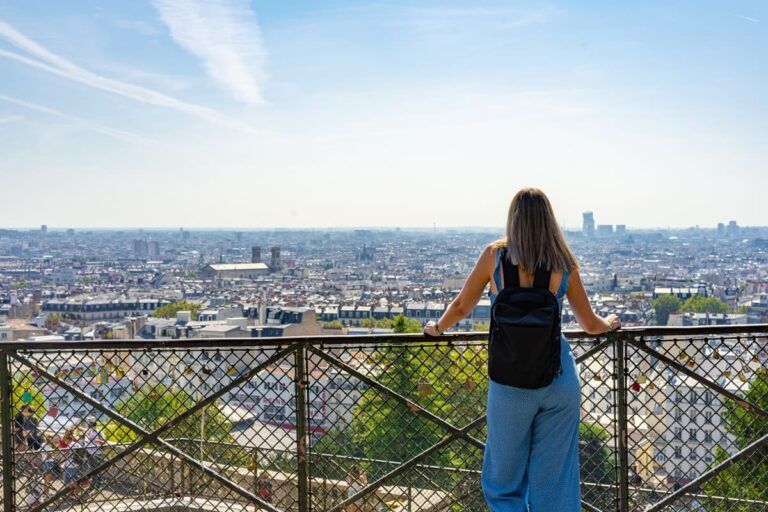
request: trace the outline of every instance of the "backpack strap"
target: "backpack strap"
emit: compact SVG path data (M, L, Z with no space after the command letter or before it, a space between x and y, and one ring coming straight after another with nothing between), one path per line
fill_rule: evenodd
M507 247L503 247L500 256L503 277L502 288L511 287L520 287L520 283L517 265L513 265L509 260L507 254Z
M542 267L540 267L535 270L533 287L536 288L549 289L549 285L551 278L551 270L547 270Z
M520 287L520 282L518 270L518 266L511 263L507 256L507 247L503 247L499 255L500 260L502 267L502 289L508 287ZM542 267L538 267L534 274L533 288L549 289L549 285L551 278L551 270L547 270Z

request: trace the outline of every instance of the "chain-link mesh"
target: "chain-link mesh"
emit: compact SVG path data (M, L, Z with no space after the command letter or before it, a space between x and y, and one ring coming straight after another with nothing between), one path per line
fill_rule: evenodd
M670 502L666 510L747 511L768 510L768 446L739 457L739 452L768 434L768 370L766 366L766 338L753 335L719 336L671 336L646 337L627 347L628 425L628 448L630 464L630 503L637 511L669 497L676 491L693 482L695 487L685 496ZM712 470L734 456L729 467L712 478L707 477Z
M175 343L174 348L123 348L23 350L6 349L11 397L9 429L12 450L10 482L15 510L246 510L410 511L415 510L486 511L480 480L485 437L486 341L479 335L441 339L405 337L297 340L283 345L246 342L224 347L223 341ZM768 452L764 442L768 432L768 376L765 338L757 335L645 336L629 332L612 339L575 338L570 341L577 359L582 388L580 441L581 487L585 510L616 510L637 511L646 509L723 511L768 510ZM626 449L620 442L622 404L626 404ZM617 354L624 353L625 375L620 375Z

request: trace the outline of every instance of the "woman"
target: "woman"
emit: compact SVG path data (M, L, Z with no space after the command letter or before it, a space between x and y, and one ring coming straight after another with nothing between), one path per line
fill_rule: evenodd
M581 394L575 359L565 336L560 336L560 360L563 370L548 386L532 389L509 386L489 380L487 403L487 434L481 478L483 493L492 512L580 512L579 449L578 443ZM426 335L438 335L472 312L489 282L492 303L503 287L500 257L503 248L518 272L521 287L532 287L535 269L541 266L551 271L549 289L562 302L565 295L580 326L589 334L599 334L620 328L620 321L615 314L602 319L592 310L578 272L578 264L559 227L549 200L542 191L533 188L519 190L512 200L509 209L505 237L485 247L459 294L436 323L429 321L423 330Z

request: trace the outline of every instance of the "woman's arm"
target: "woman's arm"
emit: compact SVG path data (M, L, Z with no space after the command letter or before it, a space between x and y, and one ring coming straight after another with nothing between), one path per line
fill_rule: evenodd
M489 276L493 261L492 245L488 244L478 258L474 267L467 278L459 294L450 304L437 322L431 321L425 325L424 333L432 336L437 335L436 326L443 332L471 313L479 301L486 285L489 281Z
M574 270L571 274L568 280L568 289L566 293L570 306L578 323L586 333L594 335L600 334L620 328L621 324L617 316L612 314L605 318L596 315L590 304L578 271Z

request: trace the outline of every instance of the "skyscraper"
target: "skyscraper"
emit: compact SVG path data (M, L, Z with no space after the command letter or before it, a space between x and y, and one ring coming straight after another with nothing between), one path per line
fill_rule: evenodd
M160 248L159 241L153 240L147 241L147 256L151 259L160 259Z
M586 237L590 238L594 237L595 231L595 223L594 216L593 212L589 211L583 213L583 230L582 228L583 233Z
M133 246L134 256L138 259L147 258L149 251L148 244L146 240L141 239L137 239L133 241Z

